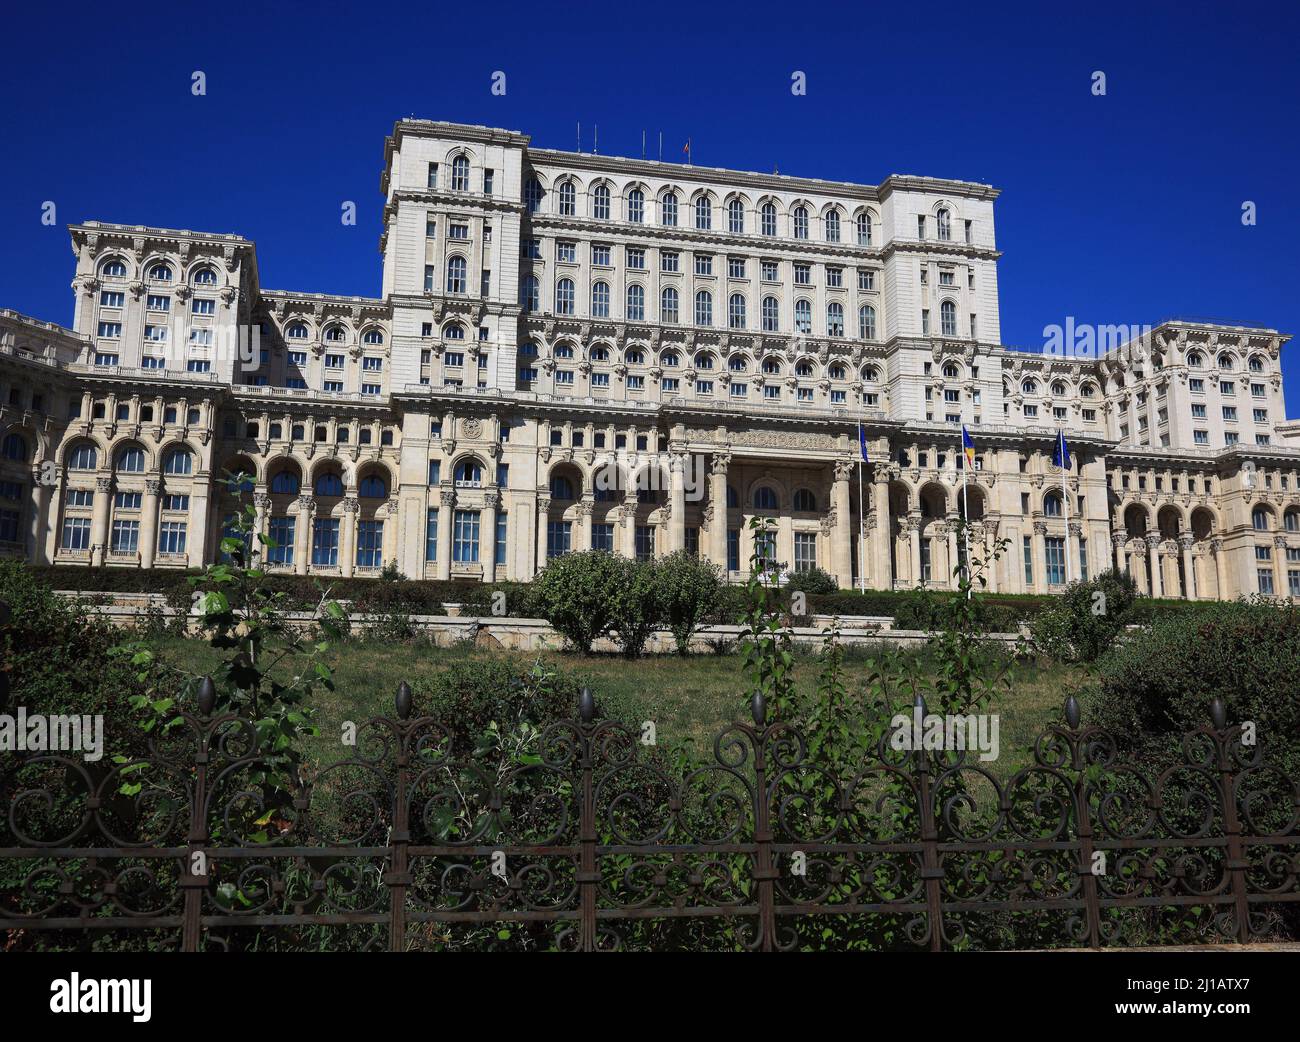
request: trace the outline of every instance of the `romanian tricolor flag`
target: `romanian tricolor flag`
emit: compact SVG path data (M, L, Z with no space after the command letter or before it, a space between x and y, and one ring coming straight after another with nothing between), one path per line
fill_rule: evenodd
M972 473L975 468L975 448L971 436L963 423L962 428L962 447L966 462L966 469Z

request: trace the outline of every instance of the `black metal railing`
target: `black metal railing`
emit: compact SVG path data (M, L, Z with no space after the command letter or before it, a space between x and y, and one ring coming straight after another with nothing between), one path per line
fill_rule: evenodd
M683 766L641 742L641 731L599 717L586 690L574 719L550 723L509 755L492 760L457 750L447 727L413 712L410 688L400 687L395 714L361 724L345 758L315 767L288 788L269 783L268 756L249 722L213 711L211 683L200 691L198 710L145 758L97 767L68 754L11 755L0 779L6 811L0 837L0 931L149 934L155 945L194 951L277 930L358 930L357 946L405 950L477 931L493 940L513 927L539 947L592 950L674 945L770 951L837 944L928 949L1004 943L1089 946L1121 944L1135 921L1152 936L1172 924L1241 943L1292 930L1300 894L1300 789L1267 762L1245 726L1229 726L1217 701L1208 723L1185 737L1177 760L1157 771L1123 763L1109 734L1080 724L1077 702L1067 702L1064 722L1039 736L1029 764L1004 780L959 752L895 751L888 733L847 772L819 760L798 728L770 720L761 698L752 700L751 718L719 733L707 763ZM1032 930L1008 933L1017 919Z

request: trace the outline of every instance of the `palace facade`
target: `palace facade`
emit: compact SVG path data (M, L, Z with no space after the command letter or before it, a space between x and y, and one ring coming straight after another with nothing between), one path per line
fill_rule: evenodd
M236 500L222 475L243 472L260 528L274 541L267 566L300 574L367 575L393 564L409 578L529 580L555 555L595 546L642 558L683 549L706 556L740 579L754 550L751 516L777 519L769 555L790 571L820 566L847 588L947 587L965 550L957 521L969 517L974 545L1005 547L988 580L994 591L1047 592L1116 564L1152 595L1206 599L1260 592L1300 598L1300 426L1286 422L1279 354L1289 337L1271 329L1175 320L1151 328L1070 330L1064 350L1015 350L1001 345L992 186L898 175L872 186L538 149L517 132L411 119L398 122L384 145L381 296L366 298L263 288L254 243L239 236L89 222L72 226L74 312L68 329L0 310L0 551L41 563L184 569L213 561ZM1066 433L1073 459L1065 478L1051 461L1058 428ZM962 475L961 425L976 443L976 468Z

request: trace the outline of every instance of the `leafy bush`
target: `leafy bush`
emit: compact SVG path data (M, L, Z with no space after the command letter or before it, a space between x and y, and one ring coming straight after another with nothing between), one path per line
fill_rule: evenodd
M794 573L787 583L787 591L801 591L808 594L837 594L839 590L839 585L836 579L824 570L815 567L807 571Z
M584 654L590 654L593 642L609 633L614 625L614 594L619 584L625 580L624 560L602 549L568 554L550 562L536 580L537 602L544 618L578 650Z
M1037 649L1061 661L1093 662L1111 648L1130 620L1137 597L1136 584L1130 575L1112 569L1088 581L1072 583L1053 605L1035 617L1032 624L1033 641Z
M722 571L708 560L680 551L663 558L658 568L662 616L671 629L679 655L688 655L691 638L704 620L718 605L723 585Z
M1149 629L1136 632L1099 661L1099 687L1090 695L1088 721L1106 728L1124 745L1154 758L1177 754L1173 744L1186 732L1209 722L1209 708L1213 697L1223 698L1229 722L1254 721L1267 756L1294 777L1300 772L1300 701L1295 692L1296 677L1300 675L1300 608L1257 599L1214 604L1192 617L1173 617L1155 622Z
M622 574L620 581L608 590L613 628L625 658L634 659L643 654L647 640L664 619L662 582L660 566L655 561L642 561L619 558Z

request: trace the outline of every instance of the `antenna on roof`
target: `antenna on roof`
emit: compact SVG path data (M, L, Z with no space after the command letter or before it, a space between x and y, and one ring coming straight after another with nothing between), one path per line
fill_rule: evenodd
M593 155L598 155L598 125L594 125Z
M646 131L647 130L643 129L642 140L642 159L645 160L646 158Z
M577 124L577 151L581 154L581 125L580 120Z
M659 161L662 162L662 154L663 136L661 130L659 133Z

